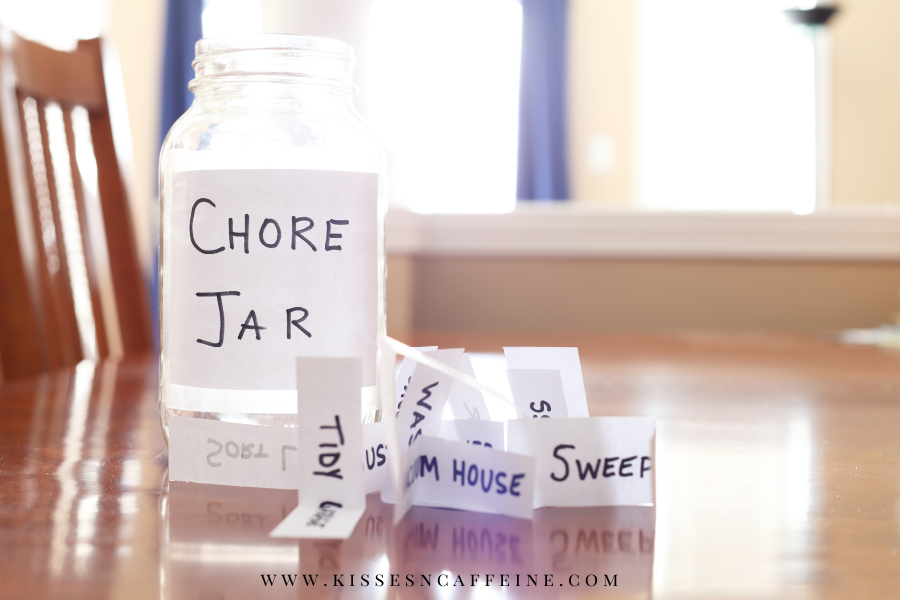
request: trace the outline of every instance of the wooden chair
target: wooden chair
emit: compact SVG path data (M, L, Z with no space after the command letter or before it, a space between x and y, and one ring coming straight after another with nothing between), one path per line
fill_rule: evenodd
M110 68L111 56L100 39L82 40L73 52L56 51L0 28L0 367L0 379L11 379L74 364L85 358L102 358L148 351L153 348L145 273L141 267L122 166L130 163L129 137L122 138L116 128L128 125L117 119L122 96L119 75Z

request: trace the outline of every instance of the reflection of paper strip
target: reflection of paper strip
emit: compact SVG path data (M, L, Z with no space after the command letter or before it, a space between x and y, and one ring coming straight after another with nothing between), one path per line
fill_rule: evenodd
M388 471L387 462L388 453L383 422L362 424L365 474L365 490L367 494L381 490Z
M536 457L535 508L547 506L592 506L654 504L654 452L656 419L644 417L597 417L576 419L521 419L508 422L508 450Z
M439 437L446 439L502 450L505 448L504 439L504 423L499 421L486 421L470 419L462 420L445 420L441 422Z
M514 402L519 407L522 418L567 418L568 414L560 371L545 369L508 369L507 373Z
M414 370L404 393L404 397L397 415L398 432L401 449L405 449L420 435L436 435L437 433L453 380L451 376L424 364L418 364ZM454 368L459 364L463 354L463 349L446 349L423 353L428 357ZM393 441L389 439L389 444Z
M335 503L323 502L320 506L314 507L300 505L295 509L270 533L270 537L277 538L346 539L350 537L364 511L364 507L351 508L343 507Z
M577 348L549 347L504 347L508 369L556 369L560 371L569 417L588 417L589 415L583 378L579 356Z
M398 498L416 504L506 515L528 519L532 518L532 503L534 479L534 458L460 442L425 436L416 441L401 457L401 484ZM395 508L395 523L402 518Z
M472 419L490 420L490 415L481 391L460 381L454 381L451 388L448 404L455 420ZM464 353L457 370L475 379L475 373L470 356Z
M282 489L297 489L299 473L298 443L296 430L288 428L229 423L207 419L169 416L169 480L209 484Z

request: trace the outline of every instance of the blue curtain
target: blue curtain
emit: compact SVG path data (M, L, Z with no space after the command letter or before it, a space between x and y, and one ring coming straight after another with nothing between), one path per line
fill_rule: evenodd
M517 198L525 200L563 200L569 197L566 142L566 103L565 84L566 62L566 30L567 0L521 0L523 16L520 87Z
M193 77L192 61L194 57L194 43L202 37L202 20L203 0L168 0L163 70L162 76L161 127L160 145L171 126L189 108L194 96L188 89L187 84ZM159 283L158 278L158 269L154 269L151 293L151 302L153 323L158 324L159 313L158 300ZM158 335L158 327L154 327L154 336ZM158 250L154 262L158 265Z
M202 20L203 0L168 0L162 87L161 143L172 124L189 108L194 96L186 87L194 74L191 64L194 57L194 45L202 36Z

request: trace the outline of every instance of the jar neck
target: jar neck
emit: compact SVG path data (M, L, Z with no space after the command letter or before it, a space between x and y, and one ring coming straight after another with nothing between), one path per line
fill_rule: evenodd
M197 105L206 110L238 110L244 112L294 112L343 113L353 109L353 93L344 87L293 79L271 78L260 79L244 77L239 78L219 77L209 77L201 84L192 87Z
M222 102L230 106L264 106L271 111L281 105L297 110L305 105L318 110L330 106L337 110L352 107L352 99L357 87L351 82L354 62L352 47L336 40L307 36L262 34L258 35L209 38L199 40L196 45L196 57L193 63L196 77L188 84L199 104L211 107Z

